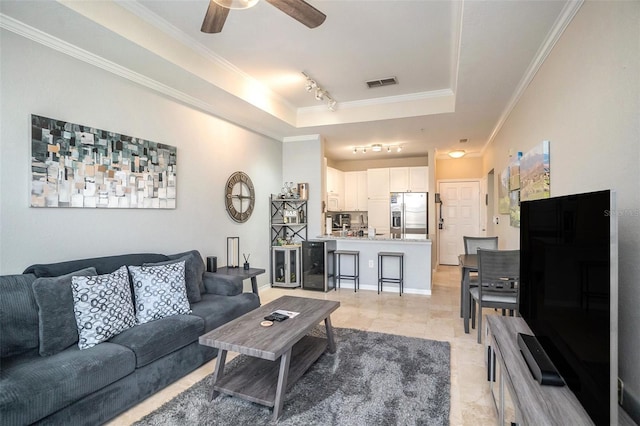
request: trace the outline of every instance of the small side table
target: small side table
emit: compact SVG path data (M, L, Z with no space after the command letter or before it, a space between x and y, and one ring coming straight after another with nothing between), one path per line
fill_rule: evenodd
M256 276L265 273L266 271L265 269L257 268L251 268L246 270L241 267L235 268L230 268L226 266L224 267L219 267L215 273L223 275L234 276L238 276L243 278L241 279L251 279L252 292L258 296L258 292L257 281Z

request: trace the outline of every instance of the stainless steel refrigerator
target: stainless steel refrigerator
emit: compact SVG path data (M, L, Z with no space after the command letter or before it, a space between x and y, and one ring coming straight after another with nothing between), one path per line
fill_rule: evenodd
M426 239L428 232L428 225L427 216L428 208L427 203L428 197L428 193L418 193L409 192L405 193L390 193L390 229L392 238L413 239Z

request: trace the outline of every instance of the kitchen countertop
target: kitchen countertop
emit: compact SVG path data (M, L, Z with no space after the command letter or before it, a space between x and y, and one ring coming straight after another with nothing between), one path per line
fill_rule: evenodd
M392 238L390 234L381 234L371 238L365 235L361 237L355 236L340 236L326 235L318 236L314 239L321 240L330 240L368 242L376 242L385 241L401 243L431 243L431 240L426 238L419 239L405 238Z

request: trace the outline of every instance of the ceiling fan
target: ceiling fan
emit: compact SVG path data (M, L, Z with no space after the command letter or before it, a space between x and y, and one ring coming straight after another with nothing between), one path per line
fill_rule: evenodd
M248 8L256 4L258 0L210 0L209 4L201 29L202 32L209 33L217 33L221 32L230 9L239 9ZM310 28L314 28L322 24L326 18L325 14L321 12L311 5L303 0L265 0L269 3L306 26Z

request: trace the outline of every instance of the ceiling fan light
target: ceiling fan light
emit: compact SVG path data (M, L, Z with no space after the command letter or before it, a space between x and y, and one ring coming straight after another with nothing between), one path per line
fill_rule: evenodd
M259 0L212 0L217 4L225 8L230 9L247 9L252 7L256 5Z
M463 150L454 150L452 151L451 151L447 154L452 158L460 158L462 157L467 153Z

